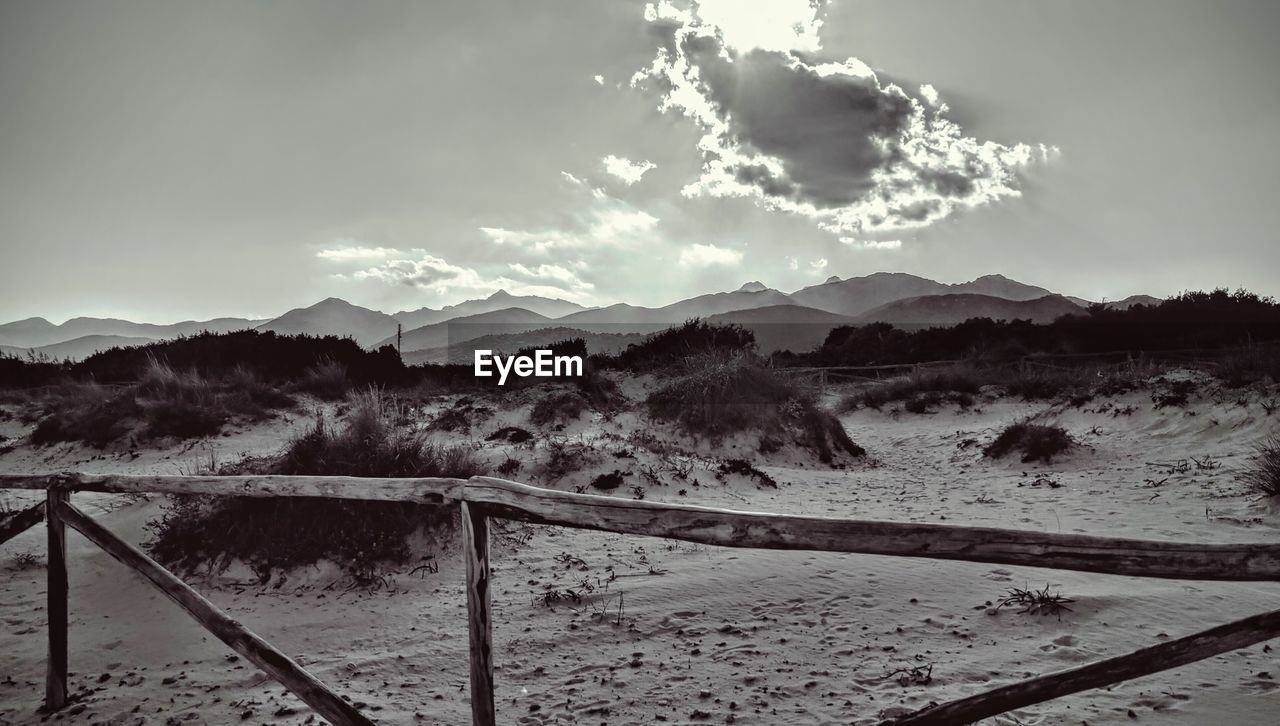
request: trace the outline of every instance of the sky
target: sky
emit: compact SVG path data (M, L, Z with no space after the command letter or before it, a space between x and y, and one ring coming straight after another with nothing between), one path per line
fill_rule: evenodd
M454 3L305 1L176 3L165 0L0 1L0 318L106 316L159 323L224 316L267 317L332 296L388 312L460 302L502 289L602 305L619 301L654 306L756 280L786 292L837 277L898 270L952 283L996 273L1096 301L1226 286L1280 296L1280 193L1279 4L1265 0L1086 0L1071 3L1018 0L895 0L636 2L630 0Z

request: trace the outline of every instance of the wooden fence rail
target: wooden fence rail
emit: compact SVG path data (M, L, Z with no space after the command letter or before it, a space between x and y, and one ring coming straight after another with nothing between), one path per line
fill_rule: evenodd
M387 479L320 476L144 476L67 474L0 475L0 489L46 490L46 502L0 520L1 542L47 518L49 555L49 669L46 686L46 708L57 709L66 704L67 645L65 526L70 527L141 575L187 611L200 624L336 725L372 723L292 660L222 612L170 572L68 503L73 491L257 497L322 497L358 500L461 504L466 562L472 723L488 726L496 722L491 641L489 523L491 517L628 534L662 537L720 546L823 551L969 561L1133 576L1197 580L1280 581L1280 544L1193 544L954 525L854 520L749 512L555 491L490 477ZM1172 668L1280 636L1280 611L1253 617L1119 657L1014 684L885 722L898 725L963 723L1081 691Z

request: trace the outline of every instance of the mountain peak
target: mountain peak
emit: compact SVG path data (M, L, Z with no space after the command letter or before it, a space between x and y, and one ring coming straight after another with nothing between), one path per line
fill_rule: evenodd
M832 275L825 280L823 284L830 284L834 283L841 282L841 278L836 275Z
M497 300L514 297L504 289L500 289L490 295L487 299L492 300Z
M736 291L741 292L759 292L769 289L759 281L750 281L744 284Z

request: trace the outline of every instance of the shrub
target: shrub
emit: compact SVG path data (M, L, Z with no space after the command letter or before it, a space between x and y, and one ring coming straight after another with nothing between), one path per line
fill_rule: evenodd
M489 441L504 441L515 444L525 443L533 438L533 434L527 430L519 427L507 426L509 427L503 427L495 431L485 439Z
M575 391L553 391L540 398L533 406L530 413L530 422L540 426L556 423L562 423L578 419L589 406L587 401L582 395Z
M1257 445L1255 455L1243 475L1243 482L1254 492L1271 497L1280 497L1280 433L1273 433Z
M755 345L754 333L738 324L712 324L695 318L687 321L682 325L669 328L651 335L641 343L632 345L617 355L611 362L624 369L645 371L666 368L673 368L692 357L699 357L714 353L729 354L749 352Z
M84 384L73 383L63 385L50 392L39 406L44 414L31 435L31 442L38 445L67 441L80 441L97 448L102 448L129 433L135 422L143 413L131 390L118 390L92 383Z
M833 415L810 404L805 406L801 414L801 424L807 444L817 451L821 463L831 463L833 459L833 448L842 451L852 457L859 458L864 457L867 451L852 440L838 420Z
M761 433L761 450L777 450L779 436L786 431L798 432L801 443L816 450L822 463L830 463L836 448L858 458L866 452L851 440L837 419L821 409L792 382L759 365L756 359L749 355L708 354L691 360L686 365L686 373L651 393L646 401L649 415L655 419L673 422L689 433L714 439L739 432L752 431Z
M690 359L684 366L685 374L652 392L645 401L649 415L655 419L674 422L690 433L716 438L746 430L766 431L781 428L785 414L783 407L789 402L799 400L800 394L795 384L760 366L753 357L737 354L706 354Z
M878 410L888 403L898 401L906 401L904 408L911 413L923 413L949 399L965 406L972 405L972 395L978 393L983 386L992 383L997 377L990 372L967 366L957 366L949 368L917 370L905 378L899 378L861 390L845 399L842 406L849 411L863 406Z
M159 560L187 572L206 567L217 572L236 559L248 563L265 581L274 571L327 559L343 566L354 576L368 575L379 563L404 561L409 556L408 539L422 528L448 528L454 520L454 508L403 502L379 502L317 498L195 497L175 497L160 520L149 525L154 535L147 547ZM375 389L355 396L341 428L331 428L320 416L313 427L291 441L280 457L250 466L259 473L335 475L365 477L468 477L485 471L470 449L433 446L416 433L396 426L394 402Z
M614 470L613 472L601 474L592 479L590 486L595 489L603 491L611 491L617 489L624 483L624 473L618 470Z
M331 358L326 358L307 368L297 385L298 389L312 394L323 400L339 400L345 397L350 389L350 382L348 378L346 366Z
M60 441L82 441L99 449L137 429L139 436L152 439L164 437L191 438L214 435L235 415L257 420L265 418L275 409L293 407L293 398L262 381L246 369L237 369L220 381L211 381L193 369L181 373L163 361L150 356L146 362L137 382L128 386L117 387L72 383L62 385L45 395L38 407L44 414L32 435L32 442L38 444Z
M1045 425L1026 422L1018 422L1008 426L989 444L983 450L984 457L993 458L1000 458L1014 451L1022 452L1021 461L1025 463L1036 461L1050 462L1052 456L1070 449L1076 444L1064 429L1055 425Z

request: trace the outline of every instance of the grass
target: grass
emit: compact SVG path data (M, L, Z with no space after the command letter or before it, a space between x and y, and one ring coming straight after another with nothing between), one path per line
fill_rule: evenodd
M1273 498L1280 497L1280 433L1273 433L1256 446L1256 453L1241 477L1251 491Z
M1143 376L1139 373L1092 367L1071 367L1055 368L1035 366L1001 367L980 367L968 364L960 364L950 367L917 369L909 375L865 388L850 395L841 403L844 410L854 410L865 407L879 410L890 403L903 402L903 409L912 413L927 413L948 402L965 409L973 405L975 396L988 386L997 386L1006 393L1029 401L1062 399L1083 403L1095 395L1115 395L1138 387Z
M1061 426L1038 424L1024 421L1011 424L1007 427L989 444L983 450L984 457L993 458L1001 458L1013 452L1022 452L1021 461L1027 463L1038 461L1049 463L1054 455L1070 450L1076 443Z
M741 432L761 433L762 450L776 450L778 437L792 433L799 442L816 450L824 463L830 463L837 449L855 457L864 455L865 451L851 440L837 419L822 409L795 384L761 365L752 354L711 353L694 356L683 363L684 373L651 393L645 403L649 416L657 420L673 422L686 433L715 440Z
M406 561L412 536L423 530L451 528L457 508L402 502L377 502L315 498L175 497L159 520L150 524L153 536L147 547L157 559L184 572L224 570L232 561L245 561L265 581L275 572L324 560L339 564L360 582L384 563ZM292 440L278 457L222 473L310 474L367 477L467 477L485 472L470 448L435 446L419 434L398 425L395 401L375 388L353 396L348 414L339 426L331 426L319 415L314 426Z
M38 445L67 441L80 441L100 449L131 434L143 440L171 437L185 439L216 435L231 419L264 420L277 410L292 408L295 404L293 397L262 381L246 368L236 368L220 379L212 380L194 371L178 371L160 359L149 358L136 383L118 386L71 382L54 387L35 404L37 423L31 441Z
M1056 615L1060 618L1063 611L1071 611L1069 604L1074 603L1074 599L1064 597L1058 592L1052 592L1050 585L1046 584L1042 590L1036 590L1029 588L1010 588L995 606L994 612L1006 607L1018 607L1018 613L1023 614Z
M754 333L738 324L713 324L697 319L691 319L680 325L652 334L641 343L632 345L620 353L610 362L618 367L635 371L650 371L676 368L689 358L713 354L740 353L752 351L755 346Z
M566 423L578 419L590 406L589 401L576 391L552 391L537 400L531 409L529 416L531 423L540 426Z

